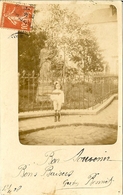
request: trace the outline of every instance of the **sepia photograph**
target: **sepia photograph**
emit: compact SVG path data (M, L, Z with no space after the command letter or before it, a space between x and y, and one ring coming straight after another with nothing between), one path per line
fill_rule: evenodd
M58 2L54 4L37 4L35 7L33 22L33 29L28 33L18 32L18 82L19 104L18 110L19 114L19 138L21 144L28 145L98 145L113 144L117 141L118 119L118 32L117 9L114 5L108 4L77 4L74 2L70 4L58 4Z
M3 1L0 4L0 34L1 50L0 54L1 70L1 81L0 79L1 89L0 101L1 107L1 152L0 159L2 168L0 177L1 185L1 195L26 195L30 194L39 195L97 195L101 194L110 195L122 195L122 86L122 3L118 1L29 1L13 2Z

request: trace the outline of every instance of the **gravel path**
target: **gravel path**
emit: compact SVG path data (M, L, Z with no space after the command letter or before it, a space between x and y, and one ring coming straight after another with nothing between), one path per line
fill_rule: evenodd
M20 141L22 144L35 145L89 145L108 144L112 144L116 142L117 136L118 111L118 100L114 100L108 107L98 114L96 115L76 115L62 116L61 121L61 122L54 123L54 118L52 117L48 117L36 118L24 120L19 122L19 128L21 131L20 137ZM33 129L31 130L39 128L38 129L42 128L42 130L39 130L28 134L28 130ZM23 132L26 131L25 135L21 132ZM46 129L45 128L45 127L50 127ZM80 125L75 125L78 123ZM44 131L43 129L44 126Z

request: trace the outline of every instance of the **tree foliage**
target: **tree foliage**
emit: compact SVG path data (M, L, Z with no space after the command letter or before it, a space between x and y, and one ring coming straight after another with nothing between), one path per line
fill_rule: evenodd
M44 42L46 39L46 33L41 31L37 33L34 29L32 32L28 33L24 33L18 32L18 62L19 66L18 67L20 73L23 69L24 70L28 72L32 72L34 69L37 73L39 70L39 57L40 49L44 47Z
M49 18L46 19L38 29L34 29L33 32L29 33L28 36L19 34L19 63L19 71L23 69L29 70L34 70L39 71L39 55L40 51L44 46L44 41L47 40L48 46L52 54L55 50L56 55L51 58L51 71L54 71L54 73L59 75L59 71L66 71L66 76L69 77L71 73L76 74L90 72L99 72L103 71L103 64L104 64L103 60L97 41L87 24L82 24L81 20L77 14L70 10L65 8L58 4L49 4L48 6ZM70 65L74 63L77 66L74 68Z
M103 58L100 51L97 41L92 32L89 28L87 24L82 24L78 15L73 12L71 12L67 9L65 8L61 8L59 4L58 6L57 4L55 5L50 5L49 9L51 14L50 15L50 19L48 24L47 29L48 38L50 42L54 42L57 46L58 53L61 53L62 50L62 57L64 62L64 54L65 56L65 66L69 66L72 62L74 62L81 72L99 72L103 71L103 64L104 66ZM69 72L70 67L65 69L65 70ZM73 70L73 67L71 67L71 70ZM76 70L75 73L76 75Z

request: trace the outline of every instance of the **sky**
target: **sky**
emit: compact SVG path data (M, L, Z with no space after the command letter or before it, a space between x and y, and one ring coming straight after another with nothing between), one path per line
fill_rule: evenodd
M108 8L108 5L104 4L96 4L92 2L88 3L90 4L84 4L83 6L83 4L76 1L71 1L73 2L65 2L63 3L62 1L61 7L66 8L67 8L71 11L75 11L75 13L77 13L81 19L84 16L89 14L98 9ZM48 18L47 4L39 4L36 6L37 7L35 8L40 10L40 12L36 14L34 19L36 24L39 25L41 24L42 20L46 20L44 19Z

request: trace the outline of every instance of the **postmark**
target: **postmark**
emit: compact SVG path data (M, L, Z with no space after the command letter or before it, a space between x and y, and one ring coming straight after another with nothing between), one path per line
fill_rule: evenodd
M30 31L32 27L32 22L34 11L34 7L29 5L25 5L19 4L8 3L4 2L3 5L2 11L1 22L0 27L7 28L9 28L19 30L26 31Z

